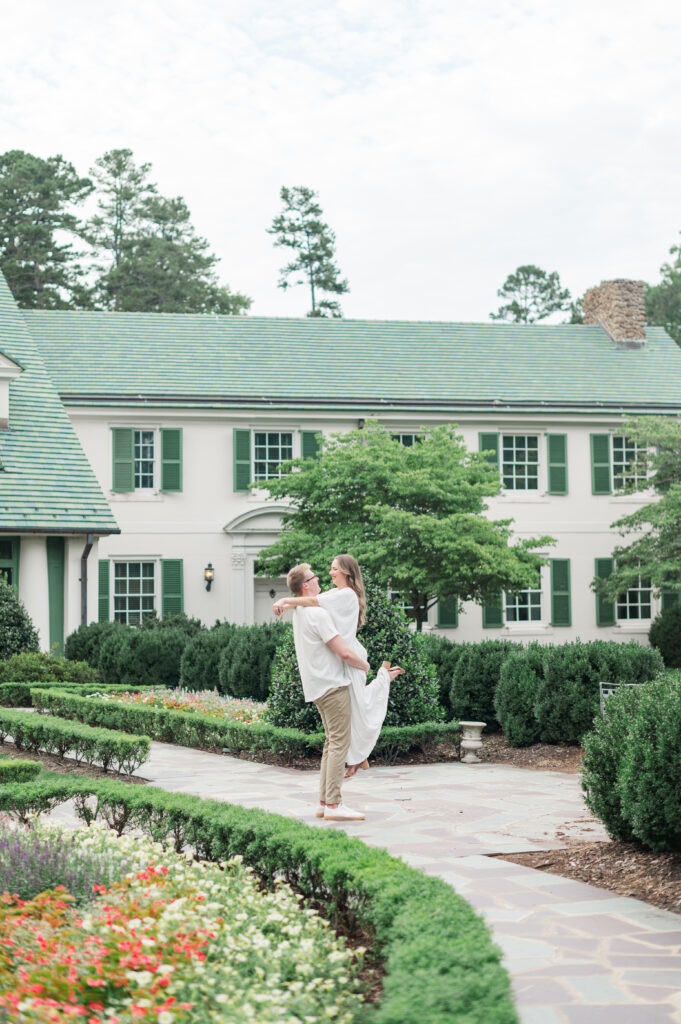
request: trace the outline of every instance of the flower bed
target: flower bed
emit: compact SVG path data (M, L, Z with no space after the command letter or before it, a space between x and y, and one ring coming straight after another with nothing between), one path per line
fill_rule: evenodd
M361 1006L357 976L363 951L350 952L315 911L300 906L298 897L284 884L264 893L239 856L222 865L195 862L138 836L118 837L107 831L88 829L68 837L68 843L136 865L122 879L94 887L92 901L81 911L73 907L73 897L63 888L46 891L25 902L5 893L0 918L0 1005L21 1022L58 1022L80 1019L99 1024L206 1022L227 1020L269 1022L289 1020L352 1022L357 1019Z
M219 694L217 690L192 691L181 688L156 688L148 691L137 691L94 693L88 695L93 698L108 699L123 703L205 715L219 719L231 719L248 723L262 720L266 711L266 705L247 699L238 699Z

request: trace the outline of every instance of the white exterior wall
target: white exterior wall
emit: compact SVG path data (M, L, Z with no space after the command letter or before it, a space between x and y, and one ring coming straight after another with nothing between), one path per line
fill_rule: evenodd
M321 430L326 433L356 428L359 413L285 412L274 410L119 410L72 407L67 410L122 531L121 535L102 538L90 557L90 589L89 620L96 618L97 557L125 560L183 558L185 611L210 625L217 619L246 623L268 619L271 588L277 597L285 592L284 582L254 579L253 568L258 552L276 537L280 515L264 493L233 491L233 428L293 431L295 456L300 454L300 430ZM463 641L505 636L559 643L573 639L635 639L645 643L650 621L607 627L596 626L596 599L590 588L596 557L608 557L620 538L608 527L616 519L650 500L650 495L633 497L595 496L591 493L590 433L607 433L621 424L619 417L574 415L468 414L452 418L420 412L380 416L380 420L390 431L417 432L420 426L455 421L469 448L478 451L478 432L523 433L540 435L540 487L535 493L507 492L489 501L489 516L501 519L514 518L517 537L551 535L558 543L542 552L549 557L570 558L572 619L571 627L550 627L549 569L543 571L542 624L510 624L494 631L482 628L482 608L473 604L465 607L456 630L442 630L450 639ZM183 427L183 491L178 493L112 493L111 428L139 428ZM548 432L568 434L568 495L547 495L545 436ZM216 571L211 591L206 591L202 572L210 561ZM429 628L437 628L437 609L429 613ZM70 621L76 604L69 602Z

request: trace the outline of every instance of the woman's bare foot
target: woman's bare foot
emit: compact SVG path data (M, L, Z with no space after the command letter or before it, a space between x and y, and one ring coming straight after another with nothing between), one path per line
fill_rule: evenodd
M389 676L390 682L394 681L396 677L404 673L404 669L399 666L391 666L391 662L384 660L381 667L387 670Z

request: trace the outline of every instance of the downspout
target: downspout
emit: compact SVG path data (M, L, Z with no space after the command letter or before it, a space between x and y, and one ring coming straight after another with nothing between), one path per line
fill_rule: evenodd
M88 532L86 544L81 555L81 575L80 579L81 587L81 625L87 625L87 585L88 581L87 560L93 545L94 535Z

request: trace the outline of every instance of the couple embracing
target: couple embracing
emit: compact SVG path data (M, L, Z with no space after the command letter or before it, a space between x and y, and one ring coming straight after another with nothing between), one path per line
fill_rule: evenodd
M342 781L368 765L367 757L375 745L386 713L390 684L404 670L385 661L370 685L366 681L369 666L365 649L357 639L356 631L365 622L366 602L360 567L351 555L339 555L332 561L330 573L334 588L322 593L318 577L307 563L294 566L287 575L287 584L294 596L281 599L273 605L274 614L281 617L288 608L293 608L294 640L305 700L314 702L320 714L326 737L322 756L320 779L320 802L315 816L338 821L363 820L364 814L345 805L341 797Z

